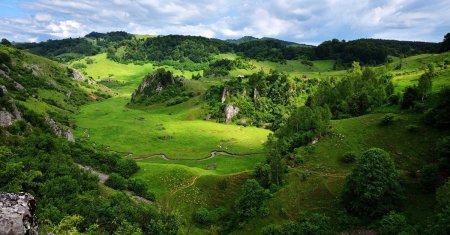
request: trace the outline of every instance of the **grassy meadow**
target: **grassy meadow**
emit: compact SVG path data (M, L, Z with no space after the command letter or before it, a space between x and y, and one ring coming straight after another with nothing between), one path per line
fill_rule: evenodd
M78 127L74 133L80 138L88 138L98 144L106 146L138 161L141 170L132 177L144 180L156 195L158 205L163 210L178 211L182 219L184 233L204 234L209 232L208 228L198 228L193 225L191 214L200 207L232 207L242 182L249 177L256 163L265 160L264 144L270 131L260 128L229 125L204 120L205 114L202 109L204 104L200 94L183 103L168 107L162 103L146 107L129 107L130 96L144 76L158 68L149 63L141 65L121 64L108 60L105 54L90 57L94 62L87 65L85 59L78 61L86 64L85 73L97 81L117 81L112 90L117 94L109 99L84 105L74 117ZM422 193L417 186L417 179L410 177L408 173L420 169L427 158L426 154L443 132L423 127L417 114L399 112L395 109L386 108L372 114L359 117L332 121L331 133L315 144L299 148L296 154L305 161L301 166L289 169L287 183L267 201L271 216L254 218L233 233L238 234L254 233L261 230L261 224L279 223L300 217L302 212L319 212L338 217L339 203L338 196L353 165L343 163L339 160L345 152L353 152L358 155L372 147L384 148L394 157L407 193L403 207L408 220L420 222L420 217L429 215L433 211L426 206L433 202L433 195ZM262 70L266 71L277 70L285 72L292 76L304 76L318 78L343 76L347 71L332 71L334 61L314 61L311 67L303 65L300 60L288 61L284 64L262 61L249 60L254 69L231 71L231 75L248 74ZM402 69L393 70L401 61L397 58L385 67L392 71L396 91L400 92L407 86L416 84L426 64L443 60L449 57L449 53L438 55L422 55L401 59ZM203 79L199 81L187 80L187 88L201 94L211 85L218 84L219 80ZM449 82L450 70L445 67L436 67L438 75L433 82L434 92ZM218 154L215 158L200 161L215 150L250 155L237 157ZM380 122L386 112L394 112L395 117L392 126L381 126ZM194 72L180 71L168 66L164 67L189 79ZM217 58L236 59L235 54L219 54ZM161 159L155 154L164 154L173 160ZM417 126L416 133L407 129L412 125ZM46 90L43 95L52 96Z

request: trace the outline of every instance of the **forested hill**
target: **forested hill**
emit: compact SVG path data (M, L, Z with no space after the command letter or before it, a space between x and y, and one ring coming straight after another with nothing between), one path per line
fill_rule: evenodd
M358 61L362 64L373 65L384 63L388 60L388 56L409 56L424 53L439 52L440 43L402 41L375 39L360 39L352 41L342 41L335 39L323 42L318 47L270 38L258 38L247 36L240 39L230 40L224 40L194 36L171 35L154 37L142 35L134 35L122 31L116 32L102 33L92 32L81 38L71 38L59 40L50 40L38 43L17 43L16 47L28 50L33 53L61 61L69 61L104 52L108 52L108 58L121 63L130 63L172 61L195 64L208 63L212 61L214 55L221 53L235 53L245 58L278 62L295 59L336 59L338 66L349 67L352 61ZM206 66L196 66L201 69Z
M354 61L358 61L364 64L376 65L387 62L388 56L403 57L426 53L435 53L439 51L440 45L439 43L425 42L405 41L374 39L360 39L352 41L339 41L338 39L334 39L322 43L314 49L314 54L317 59L334 59L340 61L343 65L347 65L346 67Z

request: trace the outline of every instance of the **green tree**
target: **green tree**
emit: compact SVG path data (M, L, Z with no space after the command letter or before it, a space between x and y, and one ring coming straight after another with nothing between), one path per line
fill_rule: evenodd
M430 218L426 231L426 234L432 235L437 234L450 234L450 180L448 180L445 185L441 186L437 191L436 196L437 205L436 206L436 211L435 215Z
M419 96L420 96L422 101L424 101L428 96L431 91L432 87L432 80L435 76L434 67L432 64L429 64L427 69L425 73L421 75L420 79L419 77L418 90Z
M412 226L407 223L405 216L402 215L395 212L390 212L390 213L386 215L380 220L378 228L377 227L378 234L383 235L400 235L413 234L417 234L415 230Z
M257 216L258 214L265 213L267 209L264 204L264 201L270 197L270 193L259 185L257 181L253 179L248 180L242 185L240 195L236 201L235 206L237 210L237 213L240 219L245 220Z
M450 33L447 33L444 37L443 42L441 44L441 52L445 52L450 50Z
M388 153L381 149L376 148L372 148L363 153L352 172L347 178L341 196L342 202L345 208L348 212L357 216L368 218L376 218L381 216L395 208L401 196L401 188L399 182L398 175L393 161L390 157Z

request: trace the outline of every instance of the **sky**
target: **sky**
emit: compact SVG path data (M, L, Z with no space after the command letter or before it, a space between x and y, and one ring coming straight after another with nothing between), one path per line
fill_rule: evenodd
M403 40L440 42L445 34L450 32L450 0L283 0L266 0L262 1L236 0L105 0L101 1L89 0L0 0L0 37L19 42L31 42L72 37L81 37L92 31L100 32L121 31L137 34L164 35L172 34L195 35L224 39L235 39L243 36L270 37L296 42L316 45L324 41L335 38L349 40L361 38L378 38Z

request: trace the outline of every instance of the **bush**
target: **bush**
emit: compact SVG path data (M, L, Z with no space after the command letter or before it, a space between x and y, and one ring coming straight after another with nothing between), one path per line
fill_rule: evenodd
M405 216L402 215L394 212L390 212L389 214L385 215L379 223L378 230L378 234L383 235L391 235L410 234L416 234L416 232L412 226L407 223Z
M392 114L386 114L381 121L381 125L386 126L391 125L394 119L394 115Z
M127 188L127 184L128 184L127 180L118 174L114 173L112 173L104 184L114 189L121 190L126 190Z
M396 207L401 197L401 189L397 172L393 161L390 157L388 153L381 149L376 148L372 148L363 153L352 172L347 178L343 189L341 195L342 202L347 212L356 216L363 218L376 218L382 216Z
M128 178L139 170L139 168L137 164L134 160L130 159L119 159L115 168L114 171L121 175L122 177L127 178Z
M220 220L220 219L223 215L225 211L223 208L217 208L210 210L209 210L206 208L201 207L194 213L193 217L195 222L201 225L209 225Z
M151 201L155 201L155 197L154 193L150 192L146 183L143 181L139 179L133 179L128 181L128 188L129 190L134 192L136 195L144 198Z
M342 156L340 160L341 160L341 162L348 164L355 162L357 158L357 155L353 152L348 152L346 153Z

